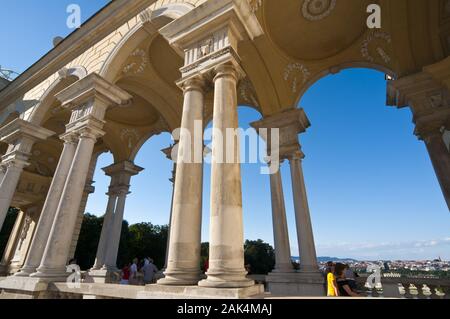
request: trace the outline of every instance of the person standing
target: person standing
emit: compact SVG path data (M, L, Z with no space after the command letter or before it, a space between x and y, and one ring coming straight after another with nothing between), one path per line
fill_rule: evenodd
M130 272L129 283L131 285L137 285L138 281L137 275L138 273L138 262L139 262L137 258L136 258L132 260L134 261L133 262L130 268Z
M153 260L154 259L148 258L147 258L145 262L144 266L142 269L143 274L144 278L144 284L146 285L154 283L154 279L155 275L158 271L158 268L154 265Z
M326 275L327 281L327 296L330 297L335 297L339 296L339 293L336 279L335 274L335 264L332 262L328 262L327 265Z
M127 285L129 284L130 274L130 264L126 264L128 265L125 265L121 272L121 279L120 284L123 285Z

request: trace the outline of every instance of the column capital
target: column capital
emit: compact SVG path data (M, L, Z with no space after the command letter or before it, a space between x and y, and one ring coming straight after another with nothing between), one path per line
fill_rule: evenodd
M185 93L191 91L199 91L203 93L205 93L207 84L205 79L203 75L199 74L189 78L180 80L177 84L183 91Z
M388 104L399 108L410 107L413 114L413 121L416 125L416 135L420 136L426 134L427 131L432 131L441 129L441 127L448 127L450 122L450 93L448 88L445 83L435 78L428 72L423 71L419 73L388 82Z
M160 34L165 37L168 41L185 61L184 66L180 69L184 79L198 73L206 73L212 70L217 66L225 62L232 60L239 61L238 50L238 45L240 41L250 39L251 41L265 33L250 5L247 1L237 0L223 0L221 1L209 1L177 19L177 23L167 25L159 30Z
M0 129L0 141L14 146L12 152L18 152L24 155L30 153L33 145L37 141L41 140L45 140L54 135L55 133L51 131L19 118L7 124ZM9 156L8 152L5 156Z
M122 161L124 162L117 163L102 169L105 173L107 175L111 177L116 178L118 179L118 183L116 183L116 185L120 185L120 183L121 179L125 178L129 178L132 176L138 175L140 172L144 170L145 169L136 165L130 161Z
M231 62L224 63L219 65L214 68L214 73L215 75L213 80L214 82L218 79L224 77L230 77L234 78L236 82L238 82L245 77L245 73L238 63L239 62L233 61L229 61Z
M78 141L78 135L73 132L67 132L59 136L59 138L66 144L69 144L76 145L76 144Z
M266 117L259 121L250 124L267 143L269 156L279 157L281 159L285 159L295 152L299 152L301 148L298 136L298 134L304 133L311 125L311 124L304 110L305 109L294 109L292 110L284 111L268 117Z
M62 103L62 107L66 108L73 109L94 100L98 99L108 104L108 106L127 106L131 102L132 97L129 93L117 86L109 82L96 73L91 73L55 95L56 98Z

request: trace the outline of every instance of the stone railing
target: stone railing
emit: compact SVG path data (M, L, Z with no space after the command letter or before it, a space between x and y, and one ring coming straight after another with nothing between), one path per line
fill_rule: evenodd
M450 299L450 279L441 279L430 276L431 277L423 276L401 276L398 274L384 274L381 279L381 287L379 286L373 289L367 288L366 285L368 275L362 275L357 280L361 291L370 297L387 298L425 299Z

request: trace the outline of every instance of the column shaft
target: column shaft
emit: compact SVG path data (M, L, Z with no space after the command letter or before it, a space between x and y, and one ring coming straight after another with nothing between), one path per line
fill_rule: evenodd
M33 240L27 258L23 267L15 276L28 276L36 271L36 268L40 265L49 236L55 217L56 213L67 178L76 149L76 142L72 139L68 139L64 144L62 153L46 198Z
M40 265L33 277L43 278L47 277L62 278L66 276L66 265L70 247L81 199L85 186L86 180L96 138L93 134L88 133L81 135L69 174L58 207L54 223L52 227L48 242Z
M290 247L285 205L281 174L280 170L275 173L270 175L271 196L274 239L276 263L274 272L292 272L294 271L291 259Z
M290 158L290 163L294 203L296 218L297 231L300 259L300 270L303 272L314 272L318 271L318 266L311 220L307 196L302 167L301 159L301 155L295 155Z
M107 248L108 240L110 236L113 220L113 216L116 205L117 198L117 194L112 192L110 186L110 190L109 197L107 207L103 222L100 239L97 252L96 257L95 263L92 270L101 269L105 265Z
M447 204L450 210L450 154L445 144L442 135L439 131L439 133L433 134L425 138L425 143L431 160L445 199Z
M18 164L14 163L10 163L6 170L6 172L0 186L0 230L2 229L7 213L9 209L21 175L24 165L20 163Z
M113 218L112 216L111 227L109 231L109 240L106 251L105 265L104 270L115 271L117 270L117 258L120 242L123 220L126 198L128 193L128 189L120 191L118 196L116 209Z
M239 136L234 135L238 126L237 99L237 88L238 74L236 68L231 65L222 65L216 69L217 73L214 82L215 86L213 123L214 129L213 135L211 185L210 249L209 266L206 279L198 284L205 287L238 288L252 286L254 282L246 278L247 273L244 268L242 195L241 184Z
M170 238L167 269L164 273L165 277L158 281L159 284L168 285L196 285L200 278L201 229L203 177L203 115L204 103L203 82L198 79L187 80L184 86L184 102L180 138L178 146L177 164L173 200L172 218L170 224ZM196 132L195 128L196 122L201 128L200 132Z

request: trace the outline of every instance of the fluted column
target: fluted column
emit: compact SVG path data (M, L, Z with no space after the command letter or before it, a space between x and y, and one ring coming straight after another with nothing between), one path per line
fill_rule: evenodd
M302 160L305 156L300 150L289 155L292 184L297 231L300 259L300 268L301 272L319 272L316 253L312 226L308 201L302 166Z
M274 238L275 254L276 264L273 272L281 273L292 272L294 271L291 258L289 237L286 214L284 195L280 169L277 172L270 175L271 200L272 204L272 214Z
M112 219L110 228L109 233L110 235L105 257L105 263L103 267L104 270L113 271L117 271L117 256L118 254L121 235L126 199L129 192L129 186L122 186L117 192L117 205Z
M36 273L32 274L33 277L44 278L64 278L67 276L66 271L66 265L67 261L81 199L85 185L89 167L94 147L98 137L102 136L104 133L98 129L85 128L81 130L78 144L69 175L66 182L57 211L55 219L43 257L40 265Z
M450 154L444 142L442 133L438 128L433 131L427 132L422 132L421 137L424 141L433 166L447 204L450 210Z
M67 134L61 137L64 141L63 150L45 201L32 243L27 258L23 267L15 276L28 276L36 271L36 269L40 264L56 213L58 206L70 168L76 150L77 142L77 138L72 134Z
M237 84L241 72L234 64L224 64L216 68L216 75L214 79L214 102L212 154L211 191L210 243L209 269L207 273L207 279L200 282L200 286L208 287L237 288L253 286L254 282L246 278L247 273L244 268L244 251L242 198L241 181L239 136L233 135L238 127L237 98Z
M105 215L104 214L102 229L97 251L95 263L92 269L95 270L101 269L105 263L106 258L107 246L107 242L113 220L114 212L116 205L118 193L114 189L114 181L112 178L111 183L109 188L109 192L106 194L109 196Z
M157 284L168 285L196 285L200 278L201 229L203 178L203 135L204 81L199 78L193 78L183 83L184 97L183 111L177 158L177 162L172 214L170 226L170 238L167 268L164 273L165 277L159 280ZM196 124L201 130L196 132Z

